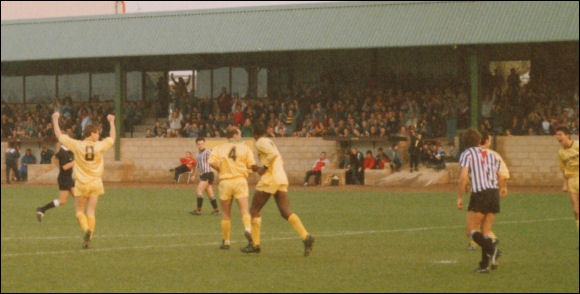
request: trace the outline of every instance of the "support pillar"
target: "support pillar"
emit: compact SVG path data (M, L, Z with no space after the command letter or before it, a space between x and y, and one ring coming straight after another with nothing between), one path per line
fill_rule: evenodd
M121 134L124 134L123 125L124 116L123 111L123 105L126 92L126 86L125 73L122 67L122 63L120 60L115 62L115 111L116 117L115 124L116 128L115 149L115 160L118 161L120 160L120 142Z
M470 98L471 103L470 107L471 111L471 127L476 129L478 128L479 114L479 75L478 58L477 53L475 49L469 51L469 55L468 60L469 60L470 76L470 92L471 100Z

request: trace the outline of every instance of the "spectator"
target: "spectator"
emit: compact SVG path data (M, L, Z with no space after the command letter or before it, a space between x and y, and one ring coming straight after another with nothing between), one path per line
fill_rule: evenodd
M231 96L227 93L226 87L222 87L220 94L217 99L218 105L219 103L219 108L221 113L226 113L230 111L231 109L232 104L232 100Z
M364 160L363 156L361 152L359 152L357 148L353 148L351 149L350 160L350 165L349 170L350 172L350 176L352 180L352 184L357 185L363 185L364 183L364 169L363 171L364 164Z
M175 90L176 98L177 101L182 101L184 97L188 97L188 92L187 87L191 81L191 76L188 76L188 80L186 81L181 77L179 77L177 81L175 79L173 74L171 74L170 77L175 86Z
M244 123L244 124L241 129L242 137L253 137L253 125L250 118L247 118Z
M437 170L445 169L445 163L446 159L445 152L442 147L441 144L437 144L435 148L434 157L433 164L434 162L434 169Z
M508 89L509 96L515 96L515 95L519 90L521 81L519 76L516 72L515 68L511 68L510 70L510 74L507 79Z
M375 158L373 155L371 150L367 150L366 155L366 156L364 159L363 166L365 170L368 169L374 169L375 167Z
M175 111L170 114L169 119L169 127L173 132L177 132L178 131L182 128L182 124L183 116L178 108Z
M422 134L418 133L420 134L412 135L409 147L409 154L411 158L410 161L410 172L412 173L414 169L414 171L418 171L418 167L421 154L423 150L423 147Z
M44 145L43 144L42 149L40 156L41 160L40 159L40 164L51 164L52 162L52 158L54 155L54 151L53 151L50 149L48 149L48 146Z
M449 162L457 162L458 160L458 153L453 143L450 143L448 146L448 150L447 150L445 155L446 157L446 161Z
M236 104L234 114L234 125L240 127L243 125L244 121L244 114L242 110L242 106L240 104Z
M400 169L402 165L402 160L401 155L399 150L399 146L400 145L396 144L391 148L389 145L389 154L392 150L392 156L390 155L389 156L391 159L390 163L391 171L394 172L398 172Z
M378 152L375 159L375 169L384 169L385 165L385 163L390 164L390 159L388 155L384 153L383 149L384 148L380 147L378 148Z
M22 157L21 162L20 176L21 180L26 181L27 181L28 172L28 168L29 164L36 164L37 158L33 155L32 154L31 149L27 149L24 156Z
M155 136L151 128L147 128L146 131L145 139L146 138L154 138Z
M11 176L10 172L12 171L12 176L16 177L16 182L21 180L20 174L18 170L18 160L20 157L20 145L10 142L6 151L5 164L6 162L6 184L10 184Z
M179 180L179 175L186 172L190 172L195 167L197 163L195 158L193 158L192 153L188 151L185 157L180 158L180 163L182 164L175 168L169 170L174 172L174 184L177 184L178 178Z
M309 178L313 175L315 176L315 185L320 185L321 183L321 174L322 170L326 168L329 164L330 162L326 157L326 152L321 152L320 158L315 162L311 169L312 170L307 171L305 178L304 186L307 186L309 182Z

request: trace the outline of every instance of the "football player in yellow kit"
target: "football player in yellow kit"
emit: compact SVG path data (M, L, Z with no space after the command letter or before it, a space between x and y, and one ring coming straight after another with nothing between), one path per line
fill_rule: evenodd
M288 195L288 180L284 169L282 157L273 141L265 137L266 129L263 124L259 123L254 126L254 136L256 140L256 148L258 152L258 157L261 167L255 167L254 170L260 174L261 178L256 187L250 211L252 219L252 240L249 245L241 250L245 253L258 253L261 251L260 246L260 235L261 219L260 212L269 199L273 194L282 217L288 221L294 229L300 236L304 244L304 256L308 256L312 250L313 245L315 238L307 232L298 216L290 211L290 205Z
M579 142L576 140L571 140L570 131L565 127L559 127L556 132L556 137L559 142L561 147L558 153L559 165L564 176L563 187L563 191L569 192L578 231L579 217Z
M219 172L219 196L222 209L222 218L221 223L223 239L220 248L226 250L230 248L231 212L232 201L235 199L238 204L245 230L244 235L251 243L251 220L249 212L248 203L249 191L247 179L249 172L255 165L254 155L251 149L241 141L241 133L239 129L235 127L228 127L227 132L228 142L214 148L209 158L209 165Z
M74 153L74 162L73 177L75 181L75 207L76 217L84 233L82 248L88 249L94 233L96 223L95 216L95 212L99 196L104 194L104 189L102 179L104 168L103 156L106 151L113 146L116 134L114 121L115 119L114 115L108 115L107 119L110 125L110 136L99 142L99 130L98 126L93 124L87 125L83 131L85 139L82 141L73 139L66 135L62 134L59 124L60 113L56 112L52 116L52 120L55 134L59 142Z

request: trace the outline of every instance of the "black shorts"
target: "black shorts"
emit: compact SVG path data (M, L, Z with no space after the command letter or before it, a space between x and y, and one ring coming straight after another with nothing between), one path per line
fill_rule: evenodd
M59 176L58 179L59 191L70 191L74 186L74 181L71 176L67 177L63 177Z
M210 185L213 184L214 180L214 176L213 172L207 172L209 173L205 173L200 176L200 180L203 181L208 181L208 182Z
M468 208L468 211L481 212L479 213L487 214L491 213L496 214L500 212L500 204L499 189L488 189L480 192L472 193L471 196Z

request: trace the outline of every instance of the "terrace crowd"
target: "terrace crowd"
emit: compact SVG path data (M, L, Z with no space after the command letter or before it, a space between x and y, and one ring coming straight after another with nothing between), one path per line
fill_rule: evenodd
M235 125L241 128L243 137L251 137L254 123L260 122L266 124L269 137L320 137L389 137L393 136L408 137L410 129L426 138L456 137L457 129L466 129L470 124L470 107L468 87L463 83L448 83L439 87L435 86L427 87L411 86L382 89L375 87L367 87L363 89L345 88L341 90L330 90L324 87L295 88L293 96L274 94L268 98L233 97L223 88L219 96L214 99L197 97L188 92L184 83L176 83L169 91L168 113L159 110L157 103L137 102L126 102L124 107L126 132L141 122L146 111L155 107L159 120L147 130L146 137L223 137L228 126ZM563 90L543 85L524 86L509 84L509 86L491 85L484 90L480 108L480 129L489 131L492 135L551 135L558 126L565 125L574 133L578 133L578 90ZM106 137L108 130L105 116L115 111L112 101L104 102L95 101L74 103L69 96L62 100L56 97L51 104L22 105L2 103L2 140L45 139L53 137L50 115L55 110L61 111L63 128L74 137L80 138L84 127L90 123L99 123L102 127L102 135Z

